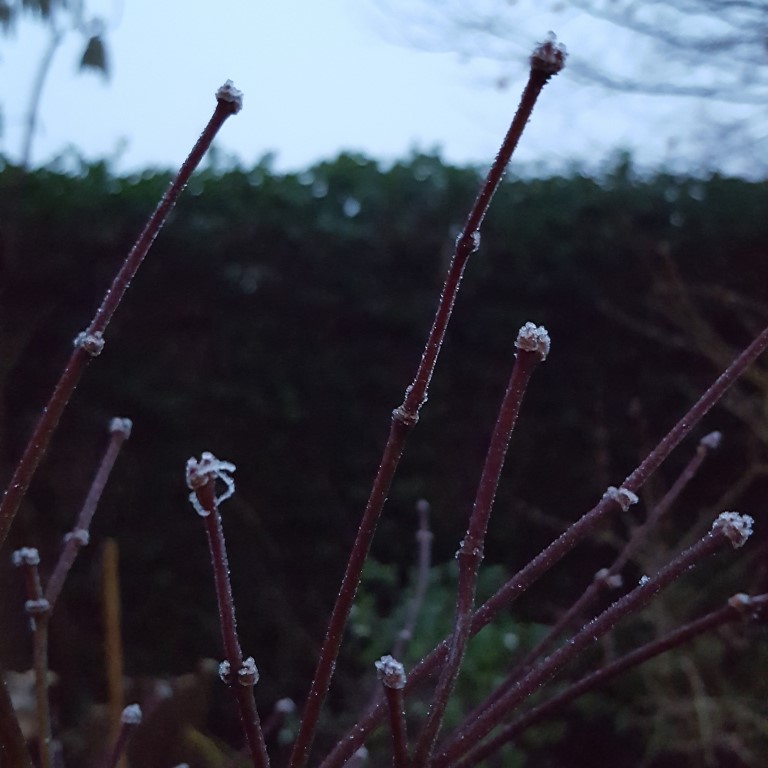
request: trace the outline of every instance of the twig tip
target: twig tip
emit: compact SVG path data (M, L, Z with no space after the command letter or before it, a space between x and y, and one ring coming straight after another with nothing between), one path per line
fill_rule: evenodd
M531 69L541 71L549 76L554 75L561 71L564 67L567 56L565 45L557 43L557 38L555 34L549 31L547 40L539 44L534 50L530 58Z
M722 513L717 517L712 526L712 531L721 530L734 548L739 548L743 546L751 535L753 530L754 519L749 515L743 515L736 512L728 511Z
M519 349L537 353L542 362L546 359L550 351L551 341L548 332L544 326L537 326L531 322L526 322L520 329L514 345Z
M228 79L216 92L216 100L226 102L232 105L232 110L234 114L238 113L242 108L243 104L243 92L236 88L231 80Z

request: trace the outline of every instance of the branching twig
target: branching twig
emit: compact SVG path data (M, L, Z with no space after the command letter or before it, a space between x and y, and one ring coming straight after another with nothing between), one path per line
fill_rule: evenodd
M426 400L429 386L467 261L480 245L480 228L495 192L541 91L546 82L563 67L565 56L563 49L548 41L537 48L531 58L531 72L519 106L500 149L475 201L457 241L432 327L413 382L406 390L404 402L394 410L388 439L359 528L331 616L289 764L289 768L303 768L309 755L321 709L328 691L343 635L375 530L408 436L418 419L420 409Z
M453 763L488 734L494 728L517 706L590 644L605 634L621 619L645 606L656 594L667 587L691 568L729 543L735 548L742 546L752 532L752 517L724 511L715 521L710 531L698 542L675 558L652 577L644 577L635 589L617 601L585 626L556 651L526 675L509 691L472 723L463 725L460 730L462 739L448 741L441 753L432 763L433 768L445 768Z
M228 82L217 91L217 105L212 117L176 176L165 193L116 275L88 329L77 336L74 343L74 349L48 402L42 413L26 446L0 504L0 548L5 541L12 523L33 476L46 451L64 410L88 362L101 351L104 343L103 334L129 285L189 179L226 119L240 110L243 96Z
M45 588L45 596L49 603L52 612L59 597L65 581L81 547L88 544L90 524L108 479L123 443L130 435L132 424L131 419L113 418L109 423L110 440L82 507L73 530L65 536L65 543L57 562Z
M485 760L530 727L548 717L554 712L589 691L630 669L636 667L653 658L676 648L703 634L726 624L763 615L768 607L768 594L751 597L741 593L730 598L725 606L685 625L652 642L646 644L611 663L585 676L545 702L533 708L512 723L504 727L490 739L469 751L463 758L451 764L451 768L466 768Z

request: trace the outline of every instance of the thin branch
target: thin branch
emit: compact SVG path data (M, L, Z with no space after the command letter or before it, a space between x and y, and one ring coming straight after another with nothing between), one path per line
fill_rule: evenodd
M388 712L393 751L393 768L409 768L407 733L403 689L406 683L406 676L403 665L389 654L375 662L378 678L382 685Z
M724 511L715 521L710 531L694 545L683 552L666 565L654 577L644 577L635 589L618 600L597 617L588 623L567 642L523 678L506 694L472 723L461 727L462 739L448 741L441 754L432 762L432 768L445 768L453 763L488 734L494 728L517 706L532 694L589 645L608 632L621 619L645 606L653 597L707 557L713 555L728 544L736 548L743 546L752 531L752 517Z
M142 712L139 704L133 704L124 708L121 715L121 727L108 756L102 764L101 768L116 768L121 757L124 753L129 740L135 730L141 722L142 718Z
M103 335L124 294L190 177L226 119L239 111L242 105L242 94L228 82L217 91L217 105L212 117L165 193L116 275L88 329L77 336L74 343L74 349L48 402L44 409L26 446L0 504L0 548L5 541L14 518L36 470L46 451L64 410L88 362L102 350L104 342Z
M531 71L516 114L459 236L432 327L414 380L406 390L404 402L393 412L390 431L379 468L359 528L331 616L289 763L289 768L303 768L309 756L322 706L326 698L344 632L373 536L408 436L418 420L419 411L426 400L428 389L466 264L471 254L480 247L480 228L512 154L529 119L537 99L547 81L563 67L565 55L562 49L548 41L535 50L531 58Z
M451 768L465 768L479 763L491 756L530 727L549 717L555 712L577 698L623 673L723 625L763 616L768 605L768 594L751 597L740 593L730 598L723 607L685 625L652 642L646 644L611 663L585 676L545 702L533 708L512 723L504 727L490 739L469 751L463 758L451 764Z
M13 565L22 569L25 582L26 599L25 609L30 618L33 635L33 653L35 676L35 687L37 730L39 758L41 768L52 768L52 756L51 752L52 734L48 688L49 671L48 662L48 622L50 615L50 605L44 597L38 569L40 560L38 550L34 548L21 548L13 553L12 559Z
M741 375L768 347L768 326L743 350L658 444L654 449L626 479L621 488L613 496L606 494L596 506L583 516L507 582L474 613L470 632L471 637L493 620L498 613L526 590L564 556L610 512L623 507L616 496L623 490L625 500L631 499L675 448L721 398ZM367 713L337 745L321 764L321 768L339 768L363 743L367 735L378 723L382 715L381 706ZM447 641L445 640L410 671L408 687L432 671L444 659L447 652Z
M446 661L442 668L425 723L417 741L413 758L414 766L428 765L449 700L457 680L469 636L475 600L478 573L483 556L486 533L509 443L529 380L538 363L546 359L551 344L546 329L527 322L521 329L515 344L518 352L492 435L467 531L457 553L459 572L454 626Z
M204 452L199 461L190 457L186 467L186 482L191 491L190 500L204 523L208 540L218 604L221 634L225 658L219 666L220 677L226 684L231 686L238 705L242 727L249 747L254 768L269 768L269 760L254 697L254 687L260 677L253 658L244 659L237 632L235 608L229 576L229 567L219 505L222 501L234 494L234 482L230 474L236 470L233 464L216 459L210 452ZM215 484L217 480L225 483L226 489L220 496L216 495Z
M121 448L130 435L132 424L130 419L113 418L109 423L110 440L93 480L73 530L65 536L65 543L52 573L46 585L45 596L49 603L52 612L59 597L68 574L77 557L80 548L88 544L90 535L89 529L98 504Z

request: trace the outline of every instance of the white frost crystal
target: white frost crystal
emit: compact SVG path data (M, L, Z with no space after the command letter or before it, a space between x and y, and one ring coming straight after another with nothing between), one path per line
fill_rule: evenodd
M84 331L78 334L73 341L73 346L82 348L89 354L94 357L99 355L103 349L105 341L101 332L91 333Z
M31 566L38 565L40 561L39 552L36 548L28 547L23 547L13 552L12 557L12 564L16 567L23 565L29 565Z
M203 487L210 481L221 480L226 487L225 491L215 499L214 503L217 507L221 502L232 496L235 490L235 484L231 474L237 469L233 463L219 460L210 452L203 452L199 461L193 457L188 460L186 466L186 484L192 491L189 497L191 503L200 516L207 517L211 511L204 509L198 500L195 491Z
M627 511L631 505L638 504L639 498L635 493L622 487L620 489L613 486L609 486L602 498L610 498L620 505L623 511Z
M739 548L744 545L751 534L754 520L751 516L730 511L721 513L714 522L711 531L722 530L734 548Z
M109 432L114 433L118 432L123 434L126 440L130 437L132 426L132 420L128 418L122 418L116 417L111 420L109 426Z
M238 683L244 686L253 686L259 681L259 673L253 657L249 657L243 661L243 665L238 671Z
M541 361L545 360L550 350L550 338L546 329L542 326L537 326L531 322L527 322L520 328L515 345L518 349L538 353Z
M233 104L234 112L237 113L242 109L243 101L243 92L237 89L234 85L232 81L228 79L216 92L216 96L217 100L229 102Z
M709 449L714 449L718 448L721 442L722 438L722 433L718 431L714 431L704 436L700 441L700 445L701 445Z
M379 680L388 688L401 689L406 685L406 677L403 664L396 660L390 655L385 655L375 662L375 666Z

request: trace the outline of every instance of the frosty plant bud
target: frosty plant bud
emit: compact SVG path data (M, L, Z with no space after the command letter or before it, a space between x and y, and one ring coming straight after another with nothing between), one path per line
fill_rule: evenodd
M541 361L545 360L549 353L551 344L549 335L546 329L542 326L537 326L531 322L526 322L520 329L514 345L519 349L537 353Z
M403 689L406 683L406 677L403 664L396 660L390 655L386 655L374 663L378 678L386 687L396 689Z
M722 438L722 433L718 431L714 431L704 436L700 441L700 445L706 448L713 450L718 448L721 442Z
M734 512L722 512L714 522L712 528L713 532L720 530L724 533L733 547L738 548L742 547L752 533L752 528L754 521L752 517L748 515L744 515Z
M39 552L36 548L24 547L13 552L12 557L12 564L16 567L20 567L24 565L30 566L34 566L38 565L40 561Z
M218 101L230 103L234 114L238 113L242 109L243 103L243 92L234 87L234 85L232 81L228 79L216 92L216 97Z
M186 470L186 483L192 492L189 497L191 503L200 516L206 517L214 510L204 508L198 498L197 492L209 483L219 479L226 487L222 494L214 498L214 508L234 494L235 486L231 473L236 470L236 466L229 462L218 460L211 452L203 452L199 461L192 457L187 461Z
M109 428L109 433L121 433L124 437L124 439L128 439L130 436L132 428L132 420L128 418L121 418L115 417L110 421Z
M564 68L567 55L565 46L557 43L557 37L553 32L549 32L547 40L536 47L533 52L530 58L531 69L544 72L548 77L558 73Z
M77 348L82 348L93 357L98 356L103 349L105 342L102 332L91 333L84 331L76 336L72 344Z
M243 686L253 686L259 681L259 673L253 657L249 657L244 660L242 667L238 671L238 683Z
M627 511L631 505L638 504L639 498L635 493L624 488L617 488L611 485L606 491L602 498L609 498L615 501L620 506L623 511Z
M142 710L138 704L131 704L124 708L121 714L121 722L127 725L137 725L141 723L142 717Z

